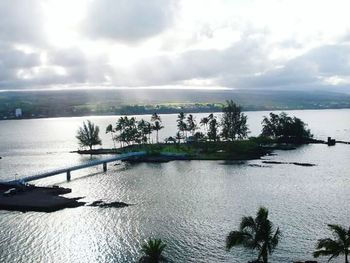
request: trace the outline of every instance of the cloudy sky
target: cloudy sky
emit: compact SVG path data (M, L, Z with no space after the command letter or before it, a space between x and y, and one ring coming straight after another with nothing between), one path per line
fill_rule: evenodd
M148 87L248 88L308 89L312 88L333 89L349 89L350 75L350 23L349 16L350 0L166 0L0 0L0 90L55 88Z

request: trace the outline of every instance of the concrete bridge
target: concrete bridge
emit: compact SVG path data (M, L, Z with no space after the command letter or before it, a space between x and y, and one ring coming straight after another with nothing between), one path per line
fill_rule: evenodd
M6 182L9 183L28 182L45 178L60 174L64 174L65 172L68 182L71 178L71 172L74 171L94 166L101 165L102 165L104 173L105 172L107 171L107 163L123 160L134 157L138 157L146 155L146 152L130 152L132 153L127 153L118 155L118 156L106 159L90 161L82 164L64 168L59 169L34 175L23 178L17 180Z

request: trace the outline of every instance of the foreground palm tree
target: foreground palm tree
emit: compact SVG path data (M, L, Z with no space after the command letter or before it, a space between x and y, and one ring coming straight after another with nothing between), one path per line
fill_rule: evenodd
M150 238L147 242L142 245L142 247L141 251L142 251L144 255L140 258L139 262L146 263L153 263L168 262L168 261L165 256L162 255L163 251L166 246L167 245L163 243L161 239L152 239Z
M252 216L242 218L239 231L233 231L228 234L226 241L226 246L228 250L235 246L243 246L250 249L254 250L258 250L258 256L257 261L260 261L262 258L262 262L267 263L268 261L268 255L273 253L274 249L277 247L281 234L278 227L274 233L272 222L268 218L268 210L262 206L258 211L256 218L250 217Z
M344 255L345 257L345 263L349 263L348 258L348 257L350 250L350 227L347 229L339 225L335 225L329 224L328 226L331 231L333 232L335 239L327 238L323 239L319 239L316 248L317 249L314 253L314 257L325 256L329 256L331 257L327 260L329 261L339 256L340 255Z

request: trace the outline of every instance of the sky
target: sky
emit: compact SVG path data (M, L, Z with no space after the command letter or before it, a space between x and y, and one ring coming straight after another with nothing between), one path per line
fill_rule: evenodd
M349 90L350 76L350 22L349 17L350 1L344 0L140 0L0 0L0 90L96 88L188 88L209 89L222 88L245 89L300 89Z

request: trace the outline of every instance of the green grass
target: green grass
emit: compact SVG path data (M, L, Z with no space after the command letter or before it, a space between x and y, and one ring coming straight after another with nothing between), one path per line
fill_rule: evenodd
M241 140L229 142L228 141L214 142L202 142L174 144L154 144L134 145L126 147L122 149L125 152L145 151L151 155L159 155L162 153L168 153L176 155L187 155L190 159L213 160L235 160L256 159L267 153L266 150L260 144L267 144L270 140L259 138L254 138L246 140Z

